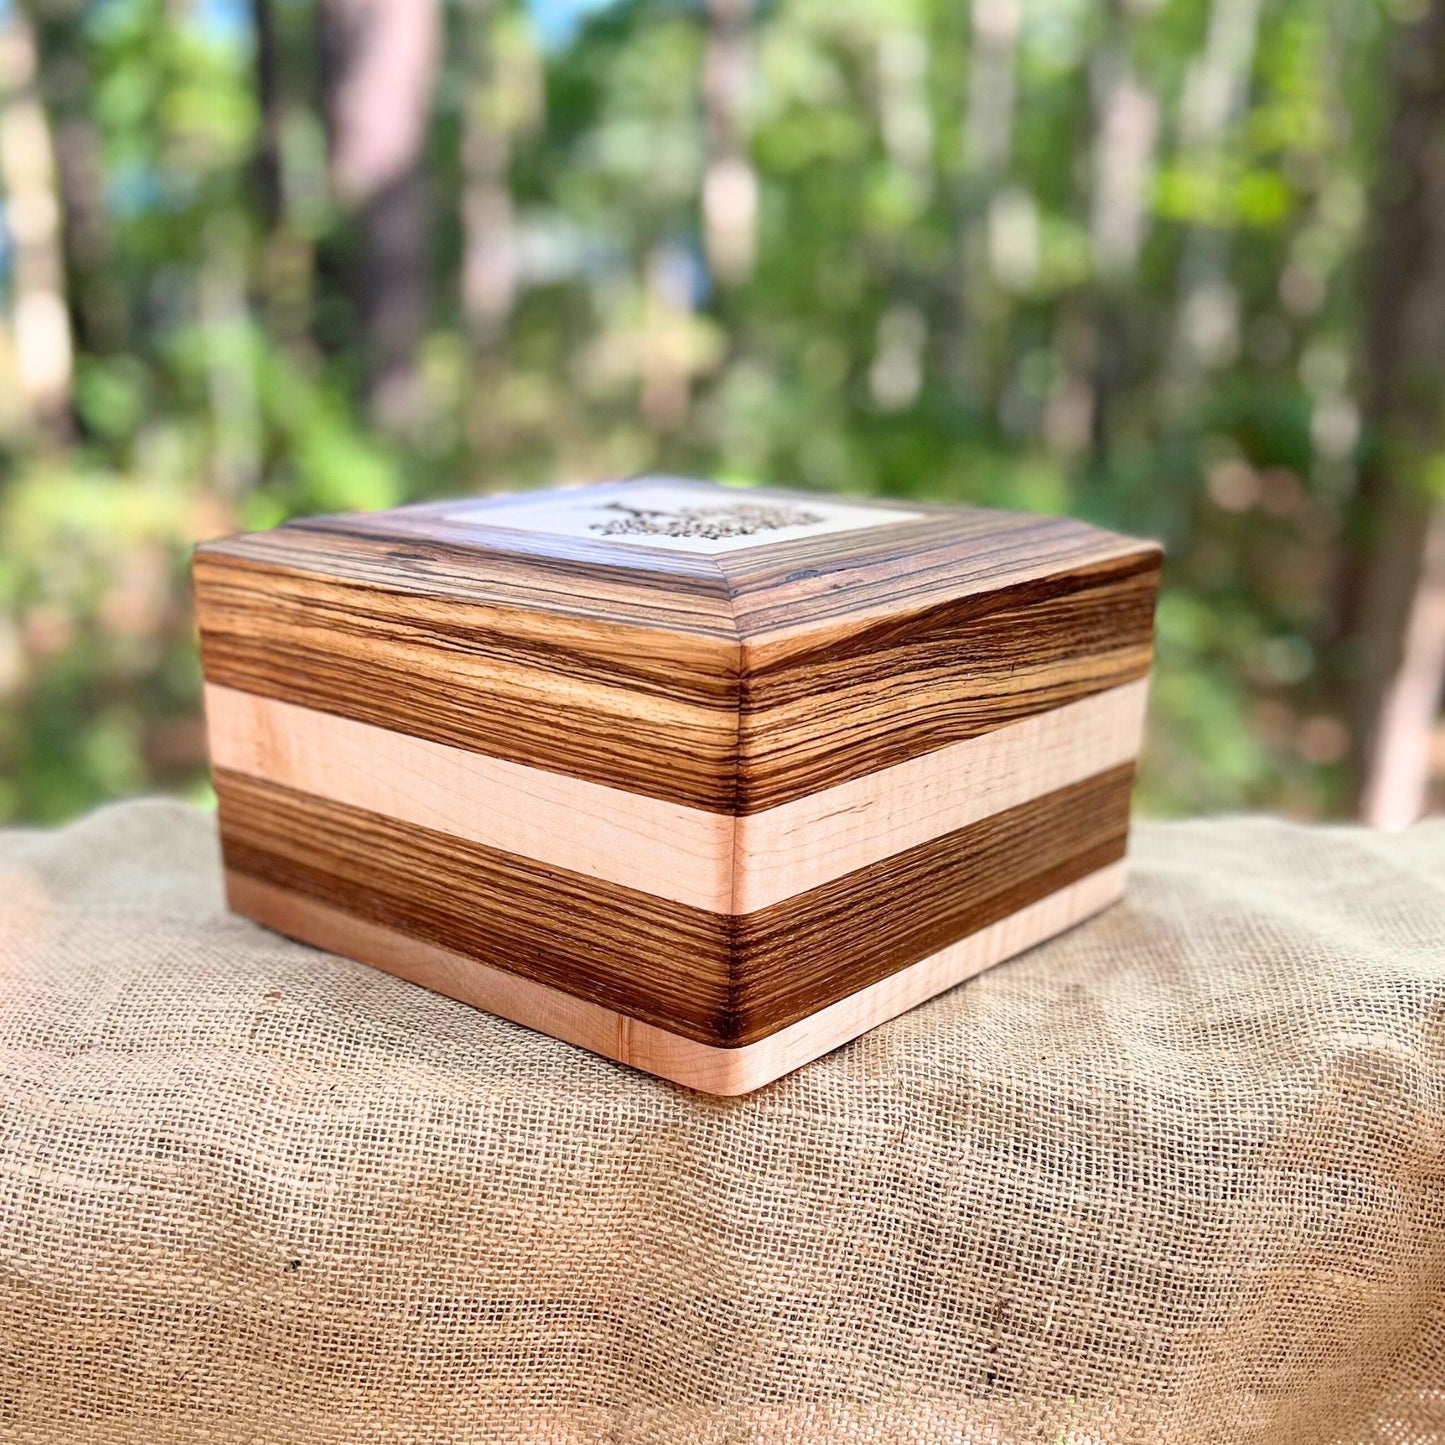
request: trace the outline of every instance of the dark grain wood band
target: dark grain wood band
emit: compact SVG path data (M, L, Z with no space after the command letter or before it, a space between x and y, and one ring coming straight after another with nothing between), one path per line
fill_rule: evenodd
M932 606L926 615L889 618L790 652L778 662L750 658L744 670L738 813L755 813L1145 677L1151 664L1154 602L1159 572L1158 556L1146 553L1118 558L1076 571L1033 579L998 592L967 596Z
M729 1042L750 1042L921 959L1124 857L1134 768L1131 763L1094 776L939 837L739 919L738 968Z
M997 814L756 912L730 917L551 868L504 852L220 769L216 776L227 870L312 898L364 920L516 973L706 1044L731 1047L749 1045L1122 858L1133 768L1125 765Z
M715 812L744 814L764 810L1148 675L1158 557L1148 550L929 606L924 611L775 645L702 631L682 632L491 605L450 595L414 595L364 581L303 577L218 552L197 555L196 575L204 670L208 681L513 762Z
M213 554L198 554L194 568L204 674L209 681L498 758L718 811L727 811L735 791L738 721L738 646L736 639L686 635L609 621L589 621L441 595L417 595L356 581L299 576Z

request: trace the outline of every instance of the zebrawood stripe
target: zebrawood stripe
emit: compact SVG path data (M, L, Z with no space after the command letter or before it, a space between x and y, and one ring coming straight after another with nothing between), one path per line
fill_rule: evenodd
M998 593L954 599L920 615L895 616L843 634L824 634L800 651L790 637L786 656L762 642L744 645L738 813L756 813L1146 677L1152 660L1153 611L1159 572L1158 556L1135 554L1080 572L1050 574Z
M643 550L617 559L615 546L604 549L614 565L599 565L598 544L572 544L544 534L506 533L504 547L486 548L486 534L475 527L447 524L426 513L459 507L452 503L349 517L318 517L294 521L272 531L205 544L199 555L304 575L331 577L364 589L450 599L468 604L520 609L627 626L645 625L729 639L736 636L727 582L710 557Z
M1141 681L1033 717L740 820L525 766L216 685L205 689L212 758L217 766L687 905L721 913L753 912L987 816L1131 760L1138 752L1147 686Z
M921 514L920 521L774 542L763 538L753 547L712 557L609 542L485 527L485 503L472 502L467 523L457 522L458 501L427 503L385 512L306 519L259 538L237 538L222 545L272 556L272 541L327 572L385 582L392 553L399 553L432 587L462 586L457 595L476 598L478 587L519 604L591 617L607 609L620 621L634 621L665 600L656 594L684 590L691 596L689 626L702 627L703 598L724 598L724 632L775 643L808 639L829 623L861 624L873 616L919 613L939 603L1128 556L1158 555L1159 547L1066 518L885 498L849 498L849 507L889 511L900 507ZM771 487L746 494L749 499L792 501L805 508L818 494ZM584 489L589 497L627 495L631 482ZM494 498L497 506L514 509L521 496ZM718 500L736 499L739 493L717 487ZM433 542L438 556L453 559L440 568L431 559ZM559 494L534 494L539 502Z
M208 681L470 751L691 807L729 814L756 813L1142 678L1148 671L1158 562L1153 552L1027 581L850 630L820 631L804 645L792 634L774 643L560 616L257 566L220 552L203 552L194 564L204 670Z
M1051 937L1116 901L1124 891L1124 864L1116 862L755 1043L731 1048L710 1046L471 958L363 920L319 901L239 873L227 872L227 891L231 907L285 934L361 961L570 1043L701 1091L735 1096L753 1091L989 967Z
M1160 561L1158 545L1102 531L1072 519L939 505L922 523L890 527L886 535L861 531L832 538L802 539L719 556L716 562L728 581L731 606L740 634L775 660L795 650L807 651L830 632L843 636L874 621L923 617L937 606L1057 576L1092 570L1119 562Z
M688 636L636 625L562 618L550 614L274 571L207 553L197 555L194 568L203 668L207 680L456 747L689 805L728 813L735 798L738 720L738 645L735 637Z
M729 1011L730 918L635 890L607 884L498 850L218 769L214 771L226 868L314 897L372 922L510 969L616 1009L709 1040Z
M733 1046L761 1039L1123 858L1132 767L1126 764L978 821L757 912L730 917L588 878L465 840L218 769L223 848L228 870L314 899L365 921L511 971L703 1043Z
M744 1042L774 1032L840 997L864 987L1124 857L1134 768L1131 762L939 837L758 912L741 916L734 998L737 1035Z

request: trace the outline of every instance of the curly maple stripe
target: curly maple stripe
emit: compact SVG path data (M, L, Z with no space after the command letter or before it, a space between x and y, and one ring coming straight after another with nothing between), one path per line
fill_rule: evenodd
M205 691L213 761L217 767L700 909L725 914L749 914L998 812L1131 761L1138 753L1148 686L1142 680L1086 698L765 810L737 818L532 767L211 683Z

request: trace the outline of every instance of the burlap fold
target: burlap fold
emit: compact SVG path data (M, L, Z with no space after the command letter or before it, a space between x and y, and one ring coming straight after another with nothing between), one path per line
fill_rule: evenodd
M22 1442L552 1442L953 1441L1421 1442L1445 1439L1445 824L1391 837L1240 820L1139 828L1128 903L747 1099L717 1102L650 1079L361 967L276 938L223 910L212 819L176 804L119 805L57 833L0 834L0 1440Z

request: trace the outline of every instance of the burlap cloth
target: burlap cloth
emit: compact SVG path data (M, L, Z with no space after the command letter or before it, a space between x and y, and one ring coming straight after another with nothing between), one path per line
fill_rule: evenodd
M719 1102L658 1082L361 967L279 939L223 911L211 820L176 804L145 802L103 811L61 832L0 834L0 1438L21 1442L982 1441L1418 1442L1445 1439L1445 824L1391 837L1245 821L1140 827L1129 902L1050 945L1000 967L752 1098Z

